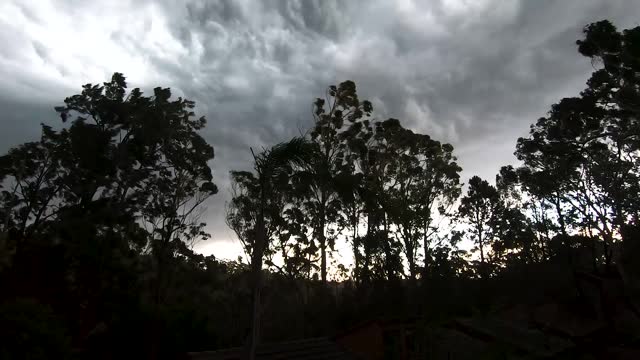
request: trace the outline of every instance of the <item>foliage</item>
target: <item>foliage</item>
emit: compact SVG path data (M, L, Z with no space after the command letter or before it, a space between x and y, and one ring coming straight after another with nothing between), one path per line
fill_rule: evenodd
M64 325L54 314L51 308L38 304L33 301L22 299L17 300L0 304L0 334L3 340L0 346L0 358L7 359L20 357L30 359L49 359L53 357L60 359L71 359L71 345Z

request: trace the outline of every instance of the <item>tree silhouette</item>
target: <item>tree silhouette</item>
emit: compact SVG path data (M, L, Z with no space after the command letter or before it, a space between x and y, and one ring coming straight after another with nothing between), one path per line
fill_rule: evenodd
M260 312L263 258L265 252L269 245L269 236L273 226L279 221L279 216L273 216L282 211L280 188L281 184L286 182L292 165L300 166L306 164L311 156L311 148L304 138L294 138L288 142L279 144L254 156L254 167L255 175L250 173L232 173L232 179L239 189L230 205L227 217L228 224L236 231L251 259L251 272L253 293L252 318L251 330L247 347L249 359L255 359L256 346L260 338Z
M309 134L311 142L314 146L314 152L307 165L303 167L296 176L304 191L303 209L309 217L315 233L315 237L319 243L320 257L320 270L322 282L327 282L327 247L333 248L337 231L330 226L337 223L340 204L336 187L336 177L344 170L346 145L343 139L345 121L349 123L353 123L370 114L372 109L371 104L366 100L361 102L358 97L355 84L351 81L345 81L337 86L333 85L327 89L326 99L317 98L314 104L314 125ZM327 231L331 232L327 238Z
M483 180L476 175L469 180L469 187L466 194L460 201L460 206L459 211L461 216L470 226L470 231L479 250L480 254L480 273L483 277L487 277L489 273L487 265L486 247L491 245L497 234L496 227L498 219L501 214L502 208L498 191L485 180Z
M585 39L577 42L579 51L596 63L601 61L602 67L594 72L587 83L588 87L577 97L563 99L553 106L547 117L539 119L531 129L529 138L519 138L516 156L526 164L519 170L522 181L530 193L553 204L558 222L559 231L566 240L570 227L577 229L593 238L597 233L604 242L604 258L608 265L611 261L613 243L622 226L637 212L628 195L637 191L638 175L633 165L637 160L638 125L637 120L637 75L638 29L628 30L621 33L608 21L600 21L584 28Z
M170 260L182 247L182 241L209 236L202 231L204 224L193 217L206 199L217 191L207 162L213 158L213 148L196 132L205 125L205 118L193 119L193 102L180 98L172 101L169 89L156 88L152 97L145 97L139 89L134 89L128 94L124 75L115 72L111 81L101 85L85 84L81 93L65 99L65 105L56 108L64 122L70 122L69 126L57 132L44 124L40 141L23 145L13 149L1 159L0 177L9 184L10 191L4 191L1 200L5 215L3 225L16 245L15 271L29 264L29 257L37 249L54 248L59 240L73 257L70 266L76 285L71 295L87 304L78 309L81 314L80 331L88 331L95 325L101 309L101 295L114 291L118 281L105 281L120 271L126 272L119 256L129 256L131 249L151 253L154 259L154 302L157 314L169 274ZM17 282L15 291L22 294L35 284Z

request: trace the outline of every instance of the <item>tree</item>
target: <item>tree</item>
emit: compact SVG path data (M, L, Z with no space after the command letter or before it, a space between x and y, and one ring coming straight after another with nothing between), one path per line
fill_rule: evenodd
M435 230L432 226L438 208L444 208L453 203L459 194L459 175L460 167L456 164L452 146L435 141L427 135L417 134L401 126L398 120L390 119L376 125L376 143L375 148L379 173L384 174L380 179L382 185L377 196L392 225L395 226L395 235L401 237L406 258L408 262L410 278L415 279L418 272L416 263L420 240L422 240L425 257L425 270L422 275L426 276L430 255L431 241Z
M260 312L263 257L270 241L269 236L279 220L283 205L281 191L281 185L287 182L292 166L305 166L312 153L309 144L302 138L295 138L287 142L276 145L254 156L254 173L242 172L232 172L232 179L236 187L236 193L228 208L227 215L227 222L242 241L246 251L250 251L252 286L253 291L252 322L248 345L248 357L254 360L256 347L260 336Z
M502 207L499 196L498 191L485 180L483 180L476 175L469 180L469 187L466 194L460 201L459 214L466 222L470 227L470 231L479 250L480 254L480 272L483 277L489 276L487 266L485 249L487 245L491 245L496 236L496 226L498 218L501 214Z
M601 63L602 67L594 72L579 97L567 98L552 106L548 116L540 119L531 129L529 138L519 138L516 154L524 163L520 177L530 193L551 203L556 211L559 231L567 240L570 227L592 238L597 234L604 242L604 258L606 265L611 262L612 244L622 228L637 212L636 196L628 196L638 192L637 152L638 148L638 101L640 97L638 76L640 65L637 60L640 44L638 40L640 28L619 32L608 20L587 25L584 30L585 39L577 41L579 53L590 58L594 64Z
M389 119L384 122L373 122L373 134L367 145L368 149L362 162L366 171L365 180L365 208L368 214L368 221L367 242L374 242L371 247L381 250L382 260L380 265L382 269L381 273L388 279L395 279L402 273L401 244L393 234L392 221L390 214L393 210L393 203L391 189L393 185L395 168L394 163L401 152L402 145L397 140L401 137L404 130L397 119Z
M123 74L115 73L110 81L100 85L85 84L81 93L65 99L65 106L55 107L63 122L70 122L69 126L57 131L43 124L41 141L18 146L0 159L0 178L7 187L0 200L4 215L3 224L17 245L14 291L23 295L27 291L50 286L31 283L21 271L36 272L31 259L45 249L64 253L69 261L58 266L74 281L69 286L70 303L78 304L78 320L82 332L90 332L112 309L105 308L110 296L124 296L129 268L138 251L149 250L155 260L153 302L157 311L173 256L185 250L182 242L209 236L202 231L204 224L193 217L207 198L216 193L208 163L214 157L213 148L197 133L206 123L204 118L194 118L194 102L184 99L171 100L170 89L156 88L152 96L146 98L137 87L127 94L127 85ZM159 340L156 335L152 345L156 348Z
M496 187L503 205L502 212L499 216L497 224L498 237L492 250L506 262L504 266L509 262L518 261L524 264L545 260L545 240L537 237L534 224L537 213L533 214L534 222L527 215L527 202L523 200L523 196L517 173L513 166L503 166L496 176Z
M423 249L425 258L424 271L425 277L428 272L429 251L432 246L432 240L443 218L449 216L451 208L461 194L459 174L462 169L457 163L456 158L453 154L453 146L449 144L444 144L432 139L427 135L420 135L417 144L416 156L418 161L420 172L416 183L415 208L419 221L419 225L422 231ZM437 226L433 226L436 219L436 209L440 218Z
M373 164L376 151L372 149L374 131L372 122L367 118L350 125L343 134L347 147L347 151L350 167L347 177L340 183L338 188L343 198L344 209L352 208L352 212L348 215L354 235L352 241L354 257L357 261L355 272L361 282L368 283L372 276L373 259L378 245L375 233L377 217L376 191L373 185ZM362 236L358 236L358 228L360 224L360 214L366 215L366 233ZM345 189L345 186L353 186Z
M403 271L400 257L401 245L392 235L391 223L388 218L389 204L388 184L393 145L386 142L384 128L395 129L401 128L397 119L390 119L384 122L372 122L366 119L354 123L344 132L349 152L349 157L354 164L352 171L356 171L353 184L358 186L355 199L361 200L361 212L366 215L366 232L364 236L354 239L354 245L361 245L363 249L359 274L366 283L374 276L383 279L395 278ZM360 258L360 251L354 247L354 255ZM353 220L359 220L359 216L353 216ZM357 204L352 204L354 209L358 209Z
M353 123L371 114L372 108L371 103L367 101L360 101L357 94L355 84L351 81L344 81L337 86L333 85L327 89L326 99L317 98L314 104L314 125L309 134L314 151L307 165L296 175L304 190L305 199L302 204L312 223L315 237L319 243L321 280L326 283L327 275L327 247L333 248L335 237L339 232L330 227L338 222L338 215L340 203L336 187L336 177L348 167L345 157L346 144L343 137L345 121L349 123Z
M355 281L362 281L362 254L360 250L362 241L359 231L361 217L363 210L363 201L362 197L363 183L362 173L355 173L355 161L352 159L354 154L347 152L349 159L346 163L350 166L337 175L334 182L340 201L340 209L341 215L338 219L340 228L346 229L351 231L351 243L354 261L353 276Z

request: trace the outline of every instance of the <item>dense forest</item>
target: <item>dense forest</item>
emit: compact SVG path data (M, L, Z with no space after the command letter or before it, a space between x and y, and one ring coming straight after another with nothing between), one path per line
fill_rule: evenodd
M576 49L595 67L581 94L560 100L515 143L516 166L503 166L494 179L461 179L454 146L404 127L400 119L376 120L372 103L359 98L354 81L333 85L313 103L313 126L300 136L266 148L248 148L254 162L231 173L232 199L226 206L226 221L242 244L248 260L227 261L193 252L193 244L211 237L204 230L203 205L219 191L213 181L214 149L199 133L207 121L195 115L195 102L171 96L170 89L157 87L149 97L138 89L128 90L124 75L117 73L103 85L84 85L80 94L68 97L55 110L63 123L58 128L42 125L41 139L12 148L0 161L0 359L126 358L174 358L190 352L243 346L252 359L258 344L331 335L367 320L384 317L417 318L421 331L417 341L427 343L429 329L455 317L485 314L506 306L573 296L576 271L623 275L629 296L638 296L640 267L636 257L640 244L640 27L619 31L608 20L587 25ZM348 244L352 266L331 266L337 243ZM618 341L637 341L639 333L617 334ZM460 244L474 244L470 251L461 250Z

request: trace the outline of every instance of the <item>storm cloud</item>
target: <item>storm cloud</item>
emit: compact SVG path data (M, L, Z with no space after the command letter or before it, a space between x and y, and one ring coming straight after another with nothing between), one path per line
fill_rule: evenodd
M174 94L197 101L197 113L206 116L209 124L202 134L216 149L216 159L211 163L220 192L208 205L206 220L214 239L200 246L200 251L228 257L238 255L239 246L224 223L224 205L228 198L228 170L250 168L250 148L266 147L299 134L311 125L311 102L324 93L326 86L348 79L356 81L361 97L373 101L376 118L397 117L408 127L454 145L466 178L476 174L491 180L501 165L516 162L512 154L517 136L526 135L529 125L545 113L552 103L580 91L593 68L591 63L577 53L575 44L585 24L607 18L622 29L639 25L640 9L633 0L556 0L516 1L484 0L394 1L284 1L167 1L38 1L4 0L0 6L0 127L0 151L39 137L39 123L58 124L52 107L78 91L83 83L106 81L113 72L123 72L131 85L148 90L156 86L171 87Z

